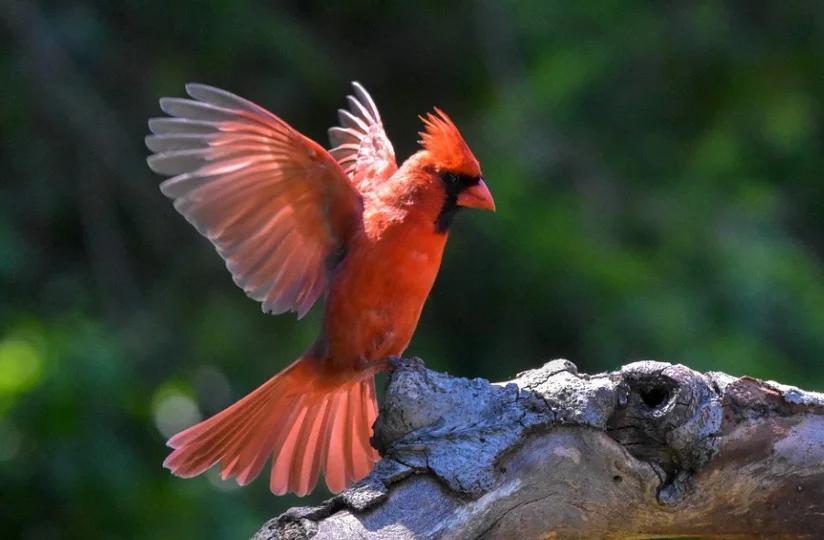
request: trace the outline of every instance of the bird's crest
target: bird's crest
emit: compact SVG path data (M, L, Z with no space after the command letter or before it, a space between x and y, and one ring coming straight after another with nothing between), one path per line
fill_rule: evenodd
M435 114L427 113L426 117L419 116L425 127L425 131L419 133L421 137L420 143L429 153L437 165L443 169L475 177L481 176L480 167L478 161L473 154L457 128L447 114L435 107Z

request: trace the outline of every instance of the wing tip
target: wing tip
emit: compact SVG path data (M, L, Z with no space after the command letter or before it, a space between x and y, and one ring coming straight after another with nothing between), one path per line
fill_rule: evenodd
M154 154L147 156L146 160L149 167L152 171L158 174L166 174L162 171L162 167L157 162L163 158L162 154ZM148 139L149 135L145 138ZM165 180L161 185L165 183ZM148 145L148 141L146 144Z
M355 91L355 97L360 101L362 105L373 117L376 123L382 123L381 117L376 104L369 93L362 84L357 81L353 81L352 85Z
M201 83L195 82L189 82L184 85L187 94L193 97L195 97L192 92L196 92L200 89L208 89L212 87Z
M165 113L171 117L175 117L180 116L174 113L174 106L182 104L190 103L193 101L185 98L173 97L163 97L159 99L160 109Z

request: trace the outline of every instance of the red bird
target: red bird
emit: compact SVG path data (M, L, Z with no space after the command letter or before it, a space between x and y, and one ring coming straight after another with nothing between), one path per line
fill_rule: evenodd
M379 457L368 442L377 413L374 374L389 367L388 359L403 354L413 335L424 303L436 279L451 222L461 208L496 209L476 159L450 118L438 109L423 118L422 148L399 167L375 104L361 85L353 83L355 96L348 96L349 110L338 111L342 126L328 130L333 147L329 152L268 111L229 92L196 83L185 86L192 99L162 98L159 105L171 118L150 119L149 166L157 173L173 176L159 186L180 213L213 243L237 284L267 312L277 314L294 310L300 319L322 295L326 299L321 335L303 356L248 395L216 415L172 437L167 444L174 449L163 464L179 477L193 477L221 462L221 478L235 477L240 486L253 481L273 454L270 488L277 495L292 491L302 497L313 489L323 468L328 488L335 493L368 474Z

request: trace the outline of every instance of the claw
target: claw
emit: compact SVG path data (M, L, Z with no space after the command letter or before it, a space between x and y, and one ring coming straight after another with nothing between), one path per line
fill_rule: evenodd
M405 369L414 369L426 366L422 358L415 357L389 356L386 360L391 366L392 370Z
M415 369L421 367L425 367L424 361L418 357L404 357L397 355L392 355L376 361L369 361L362 357L359 358L355 365L355 370L362 373L376 374L383 371L393 371L401 369Z

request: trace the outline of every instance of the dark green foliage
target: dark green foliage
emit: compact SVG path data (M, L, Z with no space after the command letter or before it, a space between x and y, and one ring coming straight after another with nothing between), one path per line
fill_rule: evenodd
M182 95L187 81L215 84L259 102L310 136L322 141L354 79L363 83L377 101L400 158L414 152L420 115L438 105L452 116L477 154L498 207L497 214L468 212L455 222L440 276L409 352L423 357L430 367L461 375L502 379L554 357L568 357L583 371L606 371L629 361L651 358L824 389L824 127L824 10L821 3L748 1L622 2L424 2L276 3L235 0L189 2L12 0L1 7L0 214L0 518L9 539L248 538L265 520L300 501L269 496L265 477L240 491L209 477L180 481L161 468L167 431L197 411L210 415L262 382L309 346L318 331L318 310L299 323L289 316L267 317L233 285L219 258L162 196L143 159L147 117L159 115L158 97ZM321 490L303 504L328 495Z

